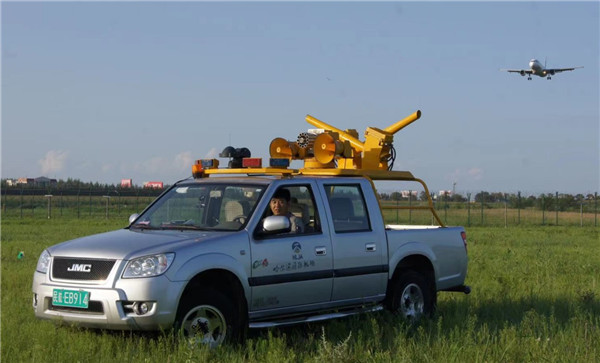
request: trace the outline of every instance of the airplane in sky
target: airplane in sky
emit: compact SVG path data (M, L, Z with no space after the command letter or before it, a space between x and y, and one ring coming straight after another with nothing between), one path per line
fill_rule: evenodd
M501 71L505 71L514 73L518 73L522 76L528 75L528 80L532 79L531 75L535 75L541 77L546 77L549 81L552 75L565 71L571 71L578 68L583 68L583 66L568 68L546 68L545 64L543 65L536 59L531 59L529 63L530 69L501 69Z

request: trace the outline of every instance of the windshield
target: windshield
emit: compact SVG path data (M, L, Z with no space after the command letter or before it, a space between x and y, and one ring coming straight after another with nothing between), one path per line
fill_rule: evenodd
M132 224L131 228L158 229L174 229L181 230L185 229L200 230L240 230L246 223L254 209L264 189L262 186L234 185L218 183L212 184L188 185L175 187L165 194Z

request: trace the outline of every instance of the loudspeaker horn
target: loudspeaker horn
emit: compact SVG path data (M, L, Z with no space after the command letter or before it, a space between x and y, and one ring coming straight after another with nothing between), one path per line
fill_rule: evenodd
M315 140L313 149L315 158L319 163L326 164L330 163L334 159L336 155L341 155L343 152L343 143L339 141L334 139L329 133L324 133L317 136Z
M294 142L290 142L283 138L276 138L271 141L269 149L271 158L286 158L291 159L298 155L298 147Z

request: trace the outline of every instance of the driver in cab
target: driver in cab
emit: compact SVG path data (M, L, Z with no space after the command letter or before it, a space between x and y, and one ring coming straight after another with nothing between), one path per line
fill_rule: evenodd
M291 227L290 233L303 233L304 229L302 224L299 218L298 218L289 211L290 207L290 202L291 198L290 191L286 189L278 189L275 193L270 201L270 208L273 215L278 216L285 216L289 218Z

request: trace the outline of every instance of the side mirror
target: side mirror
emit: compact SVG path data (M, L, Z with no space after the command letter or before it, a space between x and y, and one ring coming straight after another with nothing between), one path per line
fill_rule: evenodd
M131 225L139 216L139 214L135 213L129 216L129 225Z
M282 233L289 233L291 230L291 223L288 217L284 216L269 216L264 219L262 223L262 231L258 233L261 235L272 235Z

